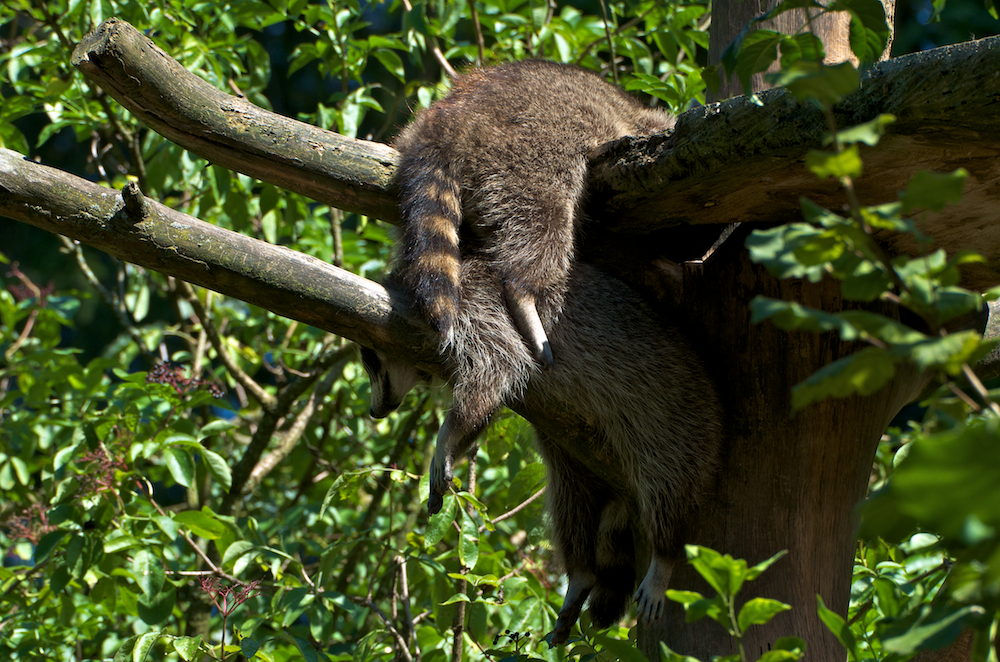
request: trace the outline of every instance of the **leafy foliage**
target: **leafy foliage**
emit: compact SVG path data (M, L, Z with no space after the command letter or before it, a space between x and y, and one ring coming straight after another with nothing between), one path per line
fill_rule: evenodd
M542 639L553 623L559 576L546 547L539 495L545 478L522 421L502 417L477 455L485 469L468 491L449 495L439 516L425 517L427 442L436 432L440 397L428 391L409 413L375 424L367 418L367 386L350 346L293 322L129 265L112 263L64 242L84 289L33 283L47 265L30 247L6 247L26 264L9 266L8 289L0 291L0 541L7 553L0 574L0 654L6 659L91 659L140 660L251 659L424 659L639 659L625 629L598 634L585 627L570 650L548 649ZM680 112L703 100L707 79L697 62L707 48L707 1L609 3L606 16L589 14L590 3L378 3L141 3L8 0L0 7L5 81L0 87L0 144L117 187L135 179L145 194L205 220L327 259L371 278L383 269L389 244L386 228L202 162L144 128L68 65L73 46L103 19L116 15L142 29L188 68L220 88L237 89L255 103L349 135L379 140L444 91L436 59L467 63L533 57L577 62ZM963 624L987 633L997 614L996 477L976 459L993 460L996 432L985 388L966 395L948 381L951 397L936 397L923 423L886 438L875 466L880 490L867 506L848 621L819 605L820 615L854 659L892 659L949 642ZM960 195L965 172L920 175L897 201L835 213L803 200L804 222L755 233L747 243L753 257L782 278L838 278L848 301L894 300L923 320L920 330L865 311L817 311L784 301L756 300L754 316L793 330L832 331L870 346L819 373L796 389L797 408L824 397L875 392L904 361L952 380L992 347L972 332L946 333L943 324L983 305L982 296L958 288L960 266L978 258L934 252L888 260L871 236L876 229L920 234L906 214L951 203ZM722 63L745 81L780 61L775 81L826 109L858 87L855 68L821 65L822 46L807 28L791 36L755 28L755 21L727 51ZM692 548L690 558L718 595L671 592L691 618L712 617L735 637L785 609L780 602L756 598L735 611L736 593L776 558L754 567L708 550ZM850 185L863 171L859 144L874 145L893 119L885 115L861 127L831 128L827 149L808 155L812 172ZM851 46L863 62L881 54L886 35L881 4L874 0L787 0L763 18L801 6L851 13ZM90 351L73 349L91 327L85 316L96 308L118 321L119 336L88 340ZM761 660L776 662L801 658L801 641L784 637Z
M319 660L527 658L637 655L619 631L578 640L576 653L548 647L543 638L554 622L560 578L547 547L540 495L545 476L523 421L500 417L478 457L485 469L470 490L449 496L441 515L425 515L427 444L436 435L441 397L425 392L408 413L375 424L368 416L368 386L353 349L341 340L244 304L62 243L73 273L56 271L39 245L4 245L13 259L0 300L0 544L8 553L0 575L0 659L194 660L198 659ZM532 57L577 62L678 112L705 98L698 60L707 48L708 0L617 4L594 16L590 3L524 4L495 1L415 3L225 3L11 0L0 5L0 67L0 145L119 188L132 179L146 195L210 222L329 260L370 278L379 276L389 251L389 231L375 221L342 213L204 162L144 128L69 65L70 54L84 34L112 15L134 24L198 76L256 103L351 136L385 141L410 113L445 92L440 57L455 65ZM94 337L93 318L116 320L112 336Z

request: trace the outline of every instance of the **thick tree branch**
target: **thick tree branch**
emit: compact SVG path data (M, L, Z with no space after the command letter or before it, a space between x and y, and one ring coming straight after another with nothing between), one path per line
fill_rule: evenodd
M398 156L394 149L380 143L352 139L261 109L243 98L221 92L187 70L128 23L111 18L87 35L75 49L71 62L143 122L173 142L215 163L338 208L392 221L398 218L397 202L390 186Z
M674 132L640 140L626 140L598 157L592 167L588 214L608 229L641 234L681 224L728 224L734 222L783 222L801 218L799 199L804 196L831 208L839 208L841 193L837 183L817 181L800 162L808 150L819 146L826 128L822 115L810 105L799 103L782 89L761 93L762 106L744 96L695 109L681 116ZM149 126L176 143L213 162L338 207L395 222L398 216L391 183L398 154L387 145L351 139L262 110L244 99L222 93L189 72L126 22L111 18L84 39L74 52L73 63ZM988 38L882 62L865 73L862 89L837 107L837 122L844 127L873 119L880 113L895 113L897 120L879 146L863 150L867 175L856 184L862 200L871 205L892 200L918 168L948 171L963 166L972 173L962 203L926 217L922 228L950 253L970 247L989 257L1000 253L1000 227L983 227L977 219L990 217L995 203L991 192L1000 180L1000 117L992 110L1000 95L1000 38ZM966 268L966 286L979 289L1000 282L1000 264L993 260ZM918 251L907 237L885 236L892 253Z
M65 172L29 161L16 152L0 149L0 215L69 237L137 265L165 273L370 346L426 362L437 362L432 343L424 340L424 329L408 320L405 302L394 302L380 285L301 253L216 227L141 196L136 190L126 196Z

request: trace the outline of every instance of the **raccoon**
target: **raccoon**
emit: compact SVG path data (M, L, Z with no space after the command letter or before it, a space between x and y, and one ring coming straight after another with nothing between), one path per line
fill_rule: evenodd
M653 557L635 595L640 616L650 622L660 614L671 572L682 546L682 526L690 517L712 475L722 438L721 410L711 380L678 330L659 322L640 297L625 284L584 263L575 262L567 274L567 287L559 323L551 326L550 340L561 359L549 370L538 369L503 304L504 284L488 259L474 257L463 260L458 271L462 295L454 314L454 339L446 364L453 386L453 405L439 433L431 470L429 511L438 512L452 480L454 459L469 448L498 407L520 400L534 407L563 409L583 420L596 434L581 454L614 469L625 483L613 486L536 426L539 449L549 471L547 501L553 525L553 538L568 577L567 595L552 636L552 644L564 643L587 598L595 624L603 628L619 620L628 606L636 578L634 537L646 539ZM361 353L372 382L372 415L385 415L420 378L417 370L367 349ZM549 324L558 313L552 300L542 300L537 310L543 324Z
M440 336L442 350L455 341L454 332L461 294L460 265L463 255L478 255L498 273L509 312L539 364L552 366L552 351L536 308L542 300L558 316L574 251L574 238L589 160L603 144L627 136L648 135L672 128L674 117L649 107L585 69L546 61L526 60L468 72L455 80L450 95L428 107L393 142L402 157L398 175L402 219L401 284L414 295L418 309Z

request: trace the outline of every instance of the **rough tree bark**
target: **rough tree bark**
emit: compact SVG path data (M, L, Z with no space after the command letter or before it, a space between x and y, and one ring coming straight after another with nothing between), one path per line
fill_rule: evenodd
M639 144L629 143L604 155L594 174L606 189L591 202L590 217L601 220L634 183L652 200L657 186L668 192L654 205L637 205L641 228L604 223L589 229L581 252L660 301L698 340L727 406L730 437L714 494L695 527L692 540L757 562L786 547L792 552L752 587L753 593L786 601L794 607L744 641L750 655L761 653L776 637L794 633L808 641L810 659L842 660L844 653L815 617L817 592L835 612L846 613L854 535L852 507L863 495L876 442L891 416L920 390L924 380L905 370L883 391L871 397L819 403L789 419L790 387L823 365L854 349L827 335L789 334L765 325L750 326L747 302L759 293L832 310L843 308L837 285L777 281L748 262L739 232L706 259L683 262L666 258L703 256L702 236L669 227L686 220L669 215L669 199L698 208L685 191L714 182L720 200L746 185L782 193L774 199L787 218L800 176L779 168L769 171L767 181L750 182L744 174L763 164L800 159L807 145L788 141L769 152L765 141L746 151L744 161L703 169L685 136L699 135L718 148L736 120L756 112L750 106L727 102L683 117L675 134ZM221 93L207 101L198 86L170 87L188 75L149 41L121 22L107 22L74 53L74 62L124 105L167 136L202 155L261 178L369 214L394 218L388 182L395 156L362 141L340 141L297 123L270 130L274 116ZM341 280L331 290L358 288L350 297L335 292L315 293L306 281L240 263L240 253L258 257L272 248L248 244L214 250L199 243L209 232L205 227L170 235L172 228L193 224L186 219L151 221L161 212L121 212L127 202L105 191L92 194L114 198L105 210L97 211L81 198L55 214L37 204L37 192L11 191L9 173L31 167L5 152L0 158L0 213L90 242L127 259L251 300L255 293L242 290L242 279L260 279L271 288L263 305L370 345L396 342L397 351L421 355L418 326L406 325L377 287ZM643 649L652 652L661 636L676 651L701 657L730 653L728 639L713 625L678 628L676 612L643 635ZM870 86L849 116L870 119L893 94L892 76ZM962 78L996 70L999 47L993 43L969 49L976 64ZM534 423L587 433L575 421L560 419L557 412L517 408ZM980 108L999 96L996 81L985 75L969 96ZM764 131L782 134L781 123L796 114L794 105L779 95L773 98L784 108ZM303 145L324 157L308 164L308 175L297 175ZM683 568L677 572L675 588L705 589ZM737 213L720 217L714 204L701 205L714 224L741 220ZM331 323L321 311L350 316L350 306L357 306L359 322ZM992 188L1000 178L994 167L982 167L979 187ZM345 175L339 164L356 154L369 165ZM959 212L944 221L968 230L979 222ZM896 112L922 107L918 94L902 97ZM934 135L920 133L920 158L933 151ZM327 265L306 261L312 279L322 279ZM156 83L146 77L162 66L174 73ZM995 263L975 281L989 281L997 272ZM340 307L323 308L322 296L340 300ZM949 153L956 143L947 139L935 154ZM882 189L877 200L892 199L896 189ZM637 252L635 232L648 235ZM957 121L984 122L983 118L960 117ZM295 297L272 296L280 291L295 292ZM318 306L320 315L301 312ZM331 278L345 278L329 267Z
M811 30L822 39L826 53L825 63L833 64L851 60L856 66L859 62L851 50L848 37L849 17L846 11L818 16L818 10L801 8L783 13L773 19L761 22L757 27L794 35L808 21L807 10L813 15ZM709 64L719 64L723 53L733 39L750 21L772 9L778 4L778 0L738 1L723 0L712 4L712 23L709 41ZM738 79L734 76L721 82L719 90L708 98L710 102L725 99L743 93ZM881 59L887 58L891 49L894 21L895 0L882 0L890 30L889 39ZM764 81L764 74L754 74L751 79L752 92L758 92L768 88ZM775 71L778 67L776 62L768 71Z

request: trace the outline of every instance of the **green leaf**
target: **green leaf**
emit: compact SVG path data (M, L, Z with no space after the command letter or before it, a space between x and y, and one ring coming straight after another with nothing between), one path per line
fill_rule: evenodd
M818 611L818 615L827 628L833 633L841 644L853 659L857 661L862 659L853 633L843 617L828 609L825 605L821 596L817 593Z
M241 652L248 660L252 660L257 653L261 646L261 643L248 637L245 637L240 640L239 644Z
M675 652L671 649L662 641L660 642L661 658L661 662L701 662L695 657L681 655Z
M213 451L206 449L202 449L201 453L207 467L212 475L224 490L228 491L232 485L232 477L230 468L226 460Z
M877 313L861 310L846 310L838 314L839 318L864 334L869 337L875 338L887 344L906 344L922 342L927 339L926 335L906 325Z
M324 516L328 508L332 506L355 497L363 484L373 473L369 468L361 470L344 472L337 476L325 495L320 512L320 517Z
M858 329L847 320L843 314L831 313L820 310L808 308L796 302L777 300L758 295L750 302L751 323L759 323L765 320L769 320L778 327L786 331L803 330L817 333L833 331L837 332L842 340L849 341L857 339L860 335Z
M444 496L444 503L440 512L430 517L424 532L424 547L429 550L439 543L450 529L451 525L455 518L455 512L457 505L457 501L451 493Z
M179 484L185 487L190 488L193 484L195 468L191 456L185 448L174 446L164 448L164 460L174 480Z
M546 470L544 464L540 462L533 462L522 467L516 474L510 484L508 491L509 506L515 506L521 503L533 494L544 482L546 474Z
M772 599L758 598L753 598L741 607L737 620L740 630L744 632L750 625L764 624L768 622L777 614L791 609L790 605Z
M970 330L941 337L934 337L909 345L894 348L893 353L895 357L913 361L919 369L943 368L949 375L956 376L961 373L964 364L973 364L988 353L996 343L992 341L982 342L979 332Z
M218 539L227 534L228 530L225 523L217 519L215 515L206 509L200 511L183 511L174 515L174 520L197 536L207 539L212 540Z
M772 30L756 30L745 37L740 48L735 61L735 71L746 93L751 89L751 78L753 74L766 71L777 58L777 49L784 39L784 35Z
M463 593L457 593L452 596L440 604L445 605L454 604L460 602L469 603L473 600L469 596Z
M160 559L155 556L145 549L141 549L133 556L132 572L137 584L147 598L152 598L161 592L164 584L165 574Z
M300 637L292 636L292 639L302 655L305 662L319 662L318 654L315 648L310 643L310 642Z
M185 662L189 662L197 657L199 649L202 639L201 634L193 637L175 637L172 641L174 649ZM247 658L252 658L252 655Z
M529 596L517 604L506 627L512 631L521 632L531 629L531 625L537 622L544 610L542 603L535 596Z
M768 74L765 79L775 85L785 87L799 100L814 100L825 106L832 106L859 88L860 78L857 71L850 62L829 66L817 61L802 60L775 74Z
M878 391L894 376L897 358L884 349L875 347L868 347L827 365L793 388L792 414L810 404L829 397L844 398L853 395L869 395Z
M144 662L150 652L163 634L161 631L151 631L138 636L134 643L134 647L131 654L131 662Z
M785 37L780 46L782 67L786 68L801 60L807 60L822 61L825 56L824 48L821 40L815 35L810 32L804 32L797 35Z
M842 145L861 143L871 146L877 145L887 126L895 122L896 116L889 114L880 114L874 119L867 122L840 130L836 134L837 142ZM823 145L826 146L832 143L832 138L828 135L823 139Z
M139 637L139 635L133 635L127 639L119 648L114 655L113 662L131 662L132 656L136 641Z
M170 618L176 602L176 591L172 585L168 585L168 587L152 597L140 596L137 602L137 609L139 617L146 623L150 625L154 625L162 623Z
M967 425L931 435L917 435L910 444L907 456L897 467L890 483L865 503L862 510L862 534L869 539L884 532L895 535L898 540L912 531L913 523L919 521L925 528L942 536L951 544L964 540L966 520L972 515L987 526L1000 528L1000 443L1000 424L994 419L974 419ZM986 561L1000 544L998 540L989 546L976 548L974 557ZM912 529L898 535L905 528Z
M882 647L886 652L902 655L909 655L920 650L940 650L955 640L970 617L982 612L982 608L978 606L966 606L959 608L953 605L943 605L932 607L925 604L921 609L901 620L891 624L881 634Z
M405 70L402 60L395 51L386 49L379 48L372 53L386 69L391 74L396 77L400 82L406 82Z
M960 168L950 173L937 173L924 170L918 171L911 179L905 192L901 193L899 197L903 205L902 213L909 213L917 209L926 209L934 211L941 211L947 203L955 204L960 202L964 186L964 182L969 173L964 168Z
M803 654L802 652L782 650L773 650L765 652L759 659L758 662L793 662L802 658Z
M849 29L849 42L852 50L864 67L879 60L887 45L890 32L886 19L885 9L879 0L838 0L834 5L834 9L839 10L846 8L850 11L851 19Z
M462 516L461 532L458 549L460 561L465 568L473 569L478 561L479 553L479 538L478 527L473 519L464 510L461 510Z
M256 545L249 541L235 541L226 548L222 561L223 566L234 568L234 574L239 575L242 573L234 567L237 561L253 553L253 557L257 556L259 552Z
M755 579L779 560L788 554L787 548L776 553L769 558L749 568L746 573L746 577L749 581Z
M823 278L825 272L822 266L814 264L803 264L801 256L821 251L824 231L806 223L792 223L767 230L754 230L747 238L745 244L754 263L763 264L771 274L780 279L791 278L807 278L812 282L817 282Z
M45 534L40 540L34 554L34 559L36 564L40 564L45 561L54 549L56 549L69 534L69 532L64 530L56 530Z
M817 150L810 150L806 157L806 164L810 171L822 180L832 177L838 178L860 178L862 171L862 162L856 145L850 145L839 153L825 152Z
M648 658L640 651L636 647L633 642L627 640L623 640L598 632L593 634L593 641L603 650L608 652L621 662L648 662Z

